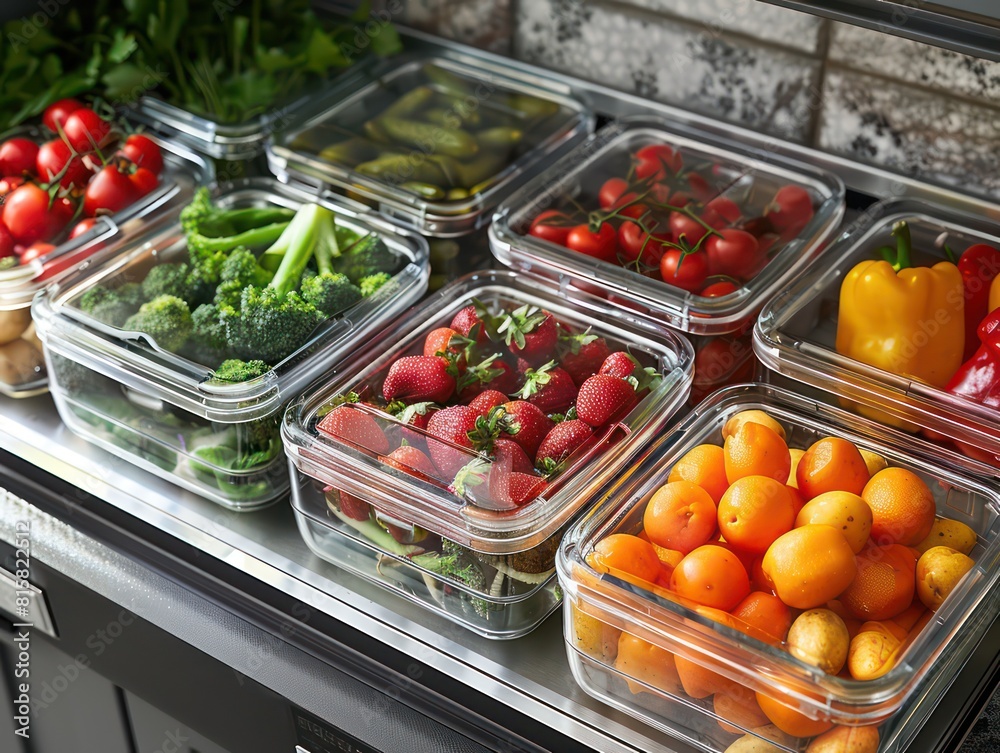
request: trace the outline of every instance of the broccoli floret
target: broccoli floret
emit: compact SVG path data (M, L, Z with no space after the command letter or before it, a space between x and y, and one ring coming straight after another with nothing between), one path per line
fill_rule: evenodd
M255 207L236 209L219 208L213 202L207 188L203 187L198 190L190 203L181 211L180 220L186 235L190 255L195 266L214 257L220 252L228 252L240 246L265 246L274 242L286 228L294 213L289 209L278 207Z
M225 336L225 330L220 321L221 314L218 306L211 304L200 304L192 313L192 330L181 352L186 357L200 364L209 365L218 363L224 359L227 353L227 346Z
M269 363L279 363L303 344L324 317L317 309L293 291L283 297L275 287L263 288L249 287L243 291L239 310L227 306L221 307L220 321L224 329L228 348L236 357L244 359L259 359Z
M271 367L264 362L259 360L244 361L237 359L227 359L215 371L211 381L228 382L232 383L243 382L262 376L270 371Z
M383 272L393 272L398 265L398 261L396 256L377 235L371 234L361 239L342 254L334 263L338 271L347 275L356 285L363 278Z
M361 278L358 283L362 296L366 298L372 295L393 278L388 272L381 272L376 274L371 275Z
M89 314L98 321L119 328L137 311L136 307L127 303L118 297L113 295L90 308Z
M158 346L169 351L178 351L185 343L193 328L192 317L187 303L179 297L164 295L142 305L137 313L131 316L122 326L126 329L142 332L150 336Z
M82 311L89 313L99 304L108 300L120 297L111 290L99 285L89 289L81 296L78 306Z
M238 306L244 288L252 286L263 287L272 279L272 274L260 266L252 252L245 248L240 248L233 251L221 267L220 276L220 281L215 293L214 302L218 305Z
M361 300L363 294L361 289L353 284L347 276L339 273L321 273L303 281L301 288L302 297L328 317L340 312Z
M163 295L175 296L188 302L189 294L187 280L189 269L188 265L183 263L165 263L157 265L149 271L142 283L142 293L148 301Z
M134 283L128 283L117 289L111 289L101 286L96 286L86 291L81 297L79 303L79 308L100 322L116 327L121 327L126 320L137 311L142 301L141 292Z
M447 539L442 538L442 553L430 552L412 557L413 562L430 571L464 585L470 590L482 593L488 592L486 577L481 565L469 551ZM486 600L463 593L459 593L463 611L472 611L481 618L489 617L490 605Z
M130 282L121 285L113 291L127 304L133 306L137 309L148 300L143 293L141 283Z

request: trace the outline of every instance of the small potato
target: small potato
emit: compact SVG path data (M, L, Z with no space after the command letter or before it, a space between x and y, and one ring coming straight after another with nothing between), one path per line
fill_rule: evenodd
M868 630L860 632L851 642L850 646L847 665L852 678L856 680L868 680L877 678L891 670L895 663L897 652L901 645L900 641L887 632L880 632Z
M627 677L632 677L645 684L669 694L676 695L682 692L683 688L676 668L675 657L671 652L628 633L622 632L619 638L614 666L620 672ZM630 692L636 695L648 691L645 687L637 682L627 681Z
M21 337L31 323L30 306L22 306L24 307L14 309L0 310L0 345L9 343Z
M765 412L760 410L746 410L738 413L729 418L723 428L722 434L724 439L735 435L743 424L748 423L756 423L761 424L771 429L783 439L785 439L785 431L782 425Z
M873 452L864 449L858 448L866 464L870 476L872 476L888 467L887 461L881 456Z
M854 727L837 726L832 729L820 735L812 740L806 749L806 753L877 753L880 740L878 729L874 726Z
M805 453L805 450L796 448L790 448L791 464L789 476L786 484L796 489L798 488L796 473L798 465L802 457Z
M773 724L753 728L751 733L745 734L726 748L724 753L784 753L785 749L778 745L789 747L797 744L797 739L785 733Z
M954 589L962 578L975 566L974 561L966 555L947 546L935 546L924 552L918 560L916 570L916 590L920 601L931 610L936 610Z
M16 339L11 342L0 346L0 382L13 386L21 385L34 380L39 377L44 366L44 360L41 352L26 340Z
M617 654L620 631L604 622L595 616L583 611L574 604L573 606L572 629L573 645L585 654L612 663L615 659Z
M930 533L926 538L914 547L922 554L932 547L939 546L947 546L967 556L971 553L977 542L977 536L974 530L959 521L943 518L936 518Z
M858 630L859 633L868 632L877 632L894 638L901 642L907 638L908 630L892 620L885 621L868 621L863 623Z
M840 672L847 659L850 642L848 628L842 619L832 611L827 609L813 609L802 613L792 624L787 635L787 646L789 653L807 663L820 668L828 674L836 674Z
M842 491L831 491L820 494L809 501L799 512L795 521L795 527L811 524L819 524L830 525L843 533L855 554L861 552L869 538L873 523L873 514L870 506L859 495Z

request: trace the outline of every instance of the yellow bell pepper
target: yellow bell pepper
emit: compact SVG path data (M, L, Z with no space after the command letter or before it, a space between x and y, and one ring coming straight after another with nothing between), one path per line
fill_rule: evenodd
M871 366L942 389L962 364L964 345L964 292L962 276L956 265L950 262L940 262L931 267L910 267L910 233L904 221L892 228L897 241L895 264L887 260L860 261L846 276L841 286L836 348L839 353ZM911 431L920 428L876 410L858 408L863 414ZM890 257L892 249L883 249L883 256Z

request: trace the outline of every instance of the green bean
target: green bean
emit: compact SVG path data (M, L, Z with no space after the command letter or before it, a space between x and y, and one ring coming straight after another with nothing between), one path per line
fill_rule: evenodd
M457 157L469 157L478 153L478 143L467 131L396 118L378 118L378 124L388 136L397 141L416 147L427 149L431 151Z

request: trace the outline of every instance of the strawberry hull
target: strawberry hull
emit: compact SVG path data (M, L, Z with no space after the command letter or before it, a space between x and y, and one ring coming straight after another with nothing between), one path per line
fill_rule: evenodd
M306 540L318 555L420 603L481 634L497 638L515 637L533 628L558 605L552 558L562 531L610 476L625 466L666 427L673 413L686 401L690 387L693 352L686 340L652 324L624 324L605 305L586 294L563 295L543 282L505 271L478 272L448 286L402 317L399 324L382 332L327 384L318 385L288 412L282 429L291 466L297 471L292 504ZM572 442L554 435L547 452L559 454L558 462L536 463L537 450L565 417L551 415L514 393L491 393L473 405L460 404L461 387L449 401L438 405L425 425L401 422L406 409L387 412L383 391L393 364L413 356L423 356L427 334L467 317L474 300L482 303L484 320L520 309L528 312L528 327L541 310L564 333L591 333L601 338L611 351L625 349L662 380L636 398L634 406L586 433L562 431ZM366 419L341 422L352 427L376 423L389 444L381 457L410 456L420 461L401 468L359 449L354 441L314 430L315 416L340 395L355 391L361 401L340 408L365 414ZM436 547L402 545L380 521L392 519L438 535ZM326 486L370 505L369 520L358 521L327 505L322 490ZM468 356L470 366L494 356L513 364L517 359L496 330ZM560 358L558 346L548 355Z

